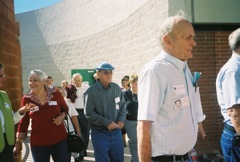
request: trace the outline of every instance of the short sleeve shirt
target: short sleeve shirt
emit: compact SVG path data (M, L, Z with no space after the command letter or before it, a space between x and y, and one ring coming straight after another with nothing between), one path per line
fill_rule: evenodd
M164 155L183 155L193 148L197 139L197 116L195 108L195 104L193 99L194 87L189 82L189 87L185 77L184 70L186 63L162 51L155 59L146 64L139 77L139 96L138 100L139 104L138 115L138 120L147 120L152 122L151 131L151 135L152 157Z

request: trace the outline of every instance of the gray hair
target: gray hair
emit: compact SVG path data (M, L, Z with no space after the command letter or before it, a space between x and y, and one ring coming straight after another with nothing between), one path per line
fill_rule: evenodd
M74 73L76 74L73 74L72 79L73 81L76 76L80 76L81 80L83 78L81 74L79 73Z
M29 78L34 75L38 76L40 79L41 80L46 80L48 76L46 73L41 70L37 69L33 69L35 70L30 71L29 77L27 78Z
M68 81L66 80L62 80L61 83L67 83L68 85Z
M177 15L167 18L162 24L161 23L159 36L160 42L160 46L163 47L164 47L164 42L163 40L164 36L169 35L171 35L173 37L175 36L173 32L173 30L176 26L175 27L176 23L176 20L181 19L185 21L187 21L185 13L183 11L179 11L177 14Z
M229 38L229 45L231 50L235 52L240 48L240 28L237 29L230 34L228 40Z

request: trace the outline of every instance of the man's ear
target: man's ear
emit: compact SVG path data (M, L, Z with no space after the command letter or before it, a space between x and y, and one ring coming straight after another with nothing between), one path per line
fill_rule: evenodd
M100 70L96 71L97 76L99 77L100 75L100 71L98 71Z
M240 53L240 47L238 47L236 51L238 53Z
M163 40L164 44L167 49L171 49L172 47L172 39L168 36L166 34L163 38Z

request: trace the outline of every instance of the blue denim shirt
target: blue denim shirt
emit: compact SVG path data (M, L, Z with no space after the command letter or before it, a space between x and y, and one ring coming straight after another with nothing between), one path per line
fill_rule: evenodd
M110 123L113 122L117 123L119 121L124 122L126 117L126 110L124 106L125 102L123 94L119 86L115 83L110 83L107 89L104 88L102 84L98 81L95 81L97 82L93 85L86 91L85 96L85 105L84 112L91 124L91 127L95 129L103 129L107 128Z

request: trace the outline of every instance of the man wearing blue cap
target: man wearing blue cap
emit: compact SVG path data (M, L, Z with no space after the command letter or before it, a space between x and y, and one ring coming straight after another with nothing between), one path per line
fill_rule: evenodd
M94 149L94 153L96 162L108 162L106 161L123 162L124 160L124 152L122 136L121 132L121 128L123 128L125 119L126 113L124 106L125 101L122 92L120 88L117 84L112 82L112 76L114 68L111 64L104 62L98 64L96 68L97 72L98 79L95 84L88 89L85 94L85 114L89 121L91 125L91 136L92 142Z

